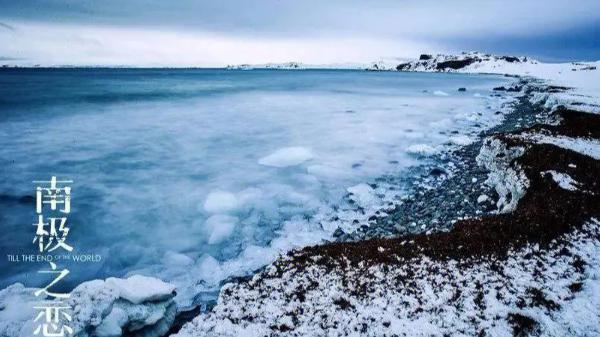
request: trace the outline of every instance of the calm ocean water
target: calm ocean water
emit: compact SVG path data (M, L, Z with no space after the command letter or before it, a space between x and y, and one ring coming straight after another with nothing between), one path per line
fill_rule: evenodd
M498 76L321 70L291 71L163 70L155 69L0 69L0 254L0 288L17 281L33 287L42 283L37 273L43 264L8 262L4 255L34 253L34 181L55 177L73 179L73 212L69 217L71 232L68 239L77 253L101 254L102 262L70 265L69 283L73 285L89 279L138 273L157 276L191 288L183 292L190 296L207 289L213 289L223 278L252 271L272 259L279 251L327 237L333 229L319 220L336 213L348 189L387 174L400 174L424 160L406 151L413 145L435 147L447 143L453 130L469 136L496 110L497 98L490 97L490 89L508 81ZM467 92L457 92L458 87L467 87Z

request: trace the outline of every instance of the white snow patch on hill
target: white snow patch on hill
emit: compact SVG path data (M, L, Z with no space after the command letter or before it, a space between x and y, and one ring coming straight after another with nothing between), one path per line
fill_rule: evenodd
M570 177L568 174L559 172L552 170L548 170L550 171L545 171L541 172L541 175L544 176L547 174L551 175L553 180L562 188L567 190L574 191L578 189L577 186L579 183Z
M532 139L538 143L545 144L550 144L555 145L560 147L578 152L591 157L595 159L600 160L600 141L594 139L574 138L562 136L558 136L538 135L540 134L531 136Z

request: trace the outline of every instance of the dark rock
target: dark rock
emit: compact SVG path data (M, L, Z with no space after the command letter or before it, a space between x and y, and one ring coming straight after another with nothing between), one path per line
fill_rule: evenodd
M466 88L462 87L458 88L458 91L461 92L465 92L466 90Z
M432 55L428 54L421 54L419 58L419 60L429 60L433 58Z
M396 68L396 70L401 71L405 71L409 69L410 69L410 63L402 63L404 64L399 64Z
M539 331L539 323L530 317L526 316L516 313L512 313L508 315L508 321L513 329L513 337L524 337L533 335Z
M333 235L333 237L337 238L345 234L345 233L342 229L338 227L334 232Z
M428 173L433 176L438 176L443 175L448 173L442 168L436 167L435 167Z
M467 59L459 60L452 60L448 61L440 62L436 65L436 70L455 69L453 70L461 69L475 62L475 59L471 58L465 58Z
M509 87L507 88L503 86L493 88L494 91L500 91L515 92L519 92L522 90L522 86L514 85L516 86Z
M511 63L520 62L520 59L516 57L510 56L500 56L499 58L502 60L504 60Z

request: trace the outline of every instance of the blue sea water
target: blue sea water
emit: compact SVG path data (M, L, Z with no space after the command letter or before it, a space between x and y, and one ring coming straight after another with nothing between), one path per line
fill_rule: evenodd
M274 258L277 253L298 245L316 242L336 229L319 220L336 213L349 189L388 174L401 175L424 159L406 150L422 144L435 148L448 143L453 131L470 137L483 125L491 121L500 98L490 96L490 89L509 80L500 76L323 70L286 71L282 70L64 69L2 69L0 77L0 289L16 281L38 287L43 281L36 272L48 264L8 262L6 254L36 254L33 223L37 220L34 205L34 180L46 180L52 176L73 180L72 211L68 219L71 229L68 239L77 254L99 254L101 262L65 263L71 271L66 284L73 286L85 280L138 273L156 276L192 288L182 292L190 296L213 287L226 277L247 273ZM467 87L467 92L457 92L458 87Z

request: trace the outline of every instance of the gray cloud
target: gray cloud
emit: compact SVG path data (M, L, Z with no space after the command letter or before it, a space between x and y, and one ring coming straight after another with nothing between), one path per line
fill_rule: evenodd
M563 29L571 26L600 20L600 2L595 0L579 0L576 5L571 1L558 0L550 1L524 1L520 0L488 1L463 0L459 1L397 1L315 0L293 1L259 0L250 1L242 0L200 1L185 0L173 1L151 0L131 0L75 1L47 0L43 2L0 0L1 18L70 23L160 27L164 29L185 29L249 35L288 36L334 34L349 34L426 37L431 36L473 36L483 34L525 34Z
M545 55L557 54L560 44L552 42L553 36L560 38L574 31L590 36L586 29L600 22L600 1L530 0L479 1L471 0L444 1L422 0L386 0L370 1L348 0L305 0L301 1L273 0L168 1L160 0L90 0L68 1L64 0L24 1L0 0L0 20L6 25L0 31L8 32L11 26L14 38L0 36L1 41L13 43L13 48L0 44L0 53L7 55L23 55L30 59L66 62L72 58L83 63L87 54L90 62L102 62L105 58L121 63L125 56L116 57L115 53L126 55L144 53L146 58L160 63L161 55L171 55L161 48L180 48L181 44L168 43L169 38L164 37L165 45L152 44L152 34L166 34L202 45L206 43L206 36L219 37L221 49L182 49L199 55L198 60L208 59L200 54L207 54L213 60L223 56L217 53L250 53L248 60L265 62L288 58L301 61L306 54L294 48L315 49L307 60L327 60L334 56L348 57L340 62L362 59L370 56L365 53L369 40L378 46L371 51L388 56L401 56L417 53L416 48L424 48L428 51L458 51L465 49L491 51L513 50L517 53L529 53L533 50L544 48ZM344 54L333 53L325 46L343 40ZM573 58L577 58L577 36L573 43ZM507 48L507 41L527 41ZM125 32L111 37L105 30ZM286 53L276 48L275 44L285 51L285 46L293 46ZM319 59L312 54L332 53ZM175 56L170 56L163 62L170 64ZM595 55L593 48L588 48L587 55ZM275 53L269 53L267 48L274 48Z

